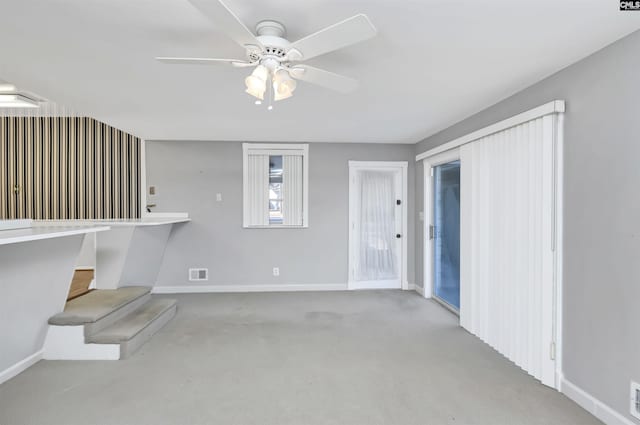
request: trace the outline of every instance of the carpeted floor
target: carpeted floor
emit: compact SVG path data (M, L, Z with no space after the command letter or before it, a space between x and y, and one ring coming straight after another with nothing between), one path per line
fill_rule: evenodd
M390 291L361 291L355 292L216 294L200 294L173 296L179 300L178 315L135 355L124 361L42 361L0 387L0 425L77 424L242 424L279 425L334 424L357 425L391 424L526 425L599 424L597 420L557 391L545 387L456 324L457 318L439 305L412 292Z

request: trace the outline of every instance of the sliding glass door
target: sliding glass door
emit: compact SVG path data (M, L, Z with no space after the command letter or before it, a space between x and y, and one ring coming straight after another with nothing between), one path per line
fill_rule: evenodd
M434 167L434 189L433 193L434 197L433 226L432 231L434 256L433 260L434 280L433 295L440 301L458 312L460 307L460 182L460 160L439 165Z

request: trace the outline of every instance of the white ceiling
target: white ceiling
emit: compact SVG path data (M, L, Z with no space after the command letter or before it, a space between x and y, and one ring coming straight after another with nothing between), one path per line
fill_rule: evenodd
M360 12L367 14L379 31L378 37L357 45L313 59L309 64L360 79L361 85L356 93L344 95L300 82L293 98L278 103L272 112L256 105L244 91L244 79L250 70L227 67L169 66L155 62L154 56L210 56L243 58L243 49L222 34L186 0L24 0L3 2L0 17L0 76L25 89L146 139L271 141L374 142L413 143L488 106L640 28L640 13L619 12L617 0L539 0L527 2L500 0L224 0L251 29L257 21L271 17L286 24L291 41Z

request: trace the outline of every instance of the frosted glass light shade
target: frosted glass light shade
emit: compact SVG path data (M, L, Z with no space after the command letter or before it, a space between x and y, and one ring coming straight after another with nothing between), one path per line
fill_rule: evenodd
M274 100L276 101L284 99L291 97L296 87L296 81L291 78L289 74L286 70L279 70L274 76L273 80L274 96Z
M267 68L262 65L257 66L251 74L245 80L245 84L247 88L246 92L255 97L261 100L263 100L265 89L266 91L266 83L268 76L269 72Z

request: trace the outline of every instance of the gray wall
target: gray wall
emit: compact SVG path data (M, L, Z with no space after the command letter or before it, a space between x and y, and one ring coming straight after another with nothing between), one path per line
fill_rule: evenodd
M198 282L188 282L186 270L190 267L208 267L210 274L209 285L258 284L346 284L348 277L348 160L401 160L409 162L408 282L414 282L414 191L415 145L311 143L309 149L309 229L242 229L242 144L238 142L215 142L155 141L146 143L147 185L157 185L158 195L148 201L157 203L156 211L174 212L181 211L190 212L193 222L175 227L169 241L158 280L158 286L192 285ZM271 269L276 266L280 268L280 277L273 277ZM222 202L216 202L216 193L222 193Z
M629 380L640 381L640 333L637 326L640 322L640 188L640 32L636 32L587 58L489 108L419 143L415 153L419 153L483 127L555 99L564 99L568 103L565 122L564 249L564 372L567 379L629 418ZM416 211L422 211L423 178L421 165L416 171ZM422 231L418 225L416 250L418 282L422 281Z

